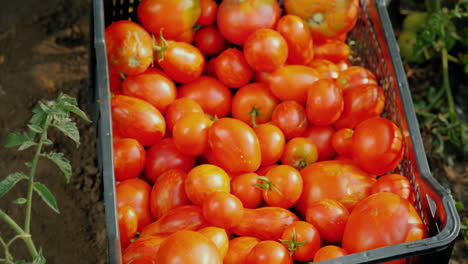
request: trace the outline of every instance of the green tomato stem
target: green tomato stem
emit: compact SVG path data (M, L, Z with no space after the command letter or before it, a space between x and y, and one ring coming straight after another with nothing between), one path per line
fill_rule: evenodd
M8 215L2 210L0 208L0 219L3 219L7 225L8 224L18 235L22 235L21 237L24 241L30 253L32 258L34 259L37 257L38 253L36 248L31 238L31 236L26 235L27 233Z

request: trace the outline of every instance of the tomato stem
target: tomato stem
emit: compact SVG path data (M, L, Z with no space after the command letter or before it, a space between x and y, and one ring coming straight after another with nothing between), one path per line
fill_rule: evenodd
M289 251L290 255L292 256L299 246L301 246L307 243L309 241L307 240L300 242L297 241L297 235L295 229L293 227L291 240L284 240L280 239L280 243L281 242L286 245L286 247Z
M265 183L258 183L254 186L261 190L266 191L272 190L276 192L281 195L282 195L281 191L274 185L273 184L270 179L264 176L260 176L256 179Z
M257 117L261 117L262 115L260 111L260 108L253 106L251 110L247 114L251 116L251 120L250 120L253 127L254 128L258 126L257 121L256 122Z
M154 35L152 35L153 44L153 48L156 52L155 55L158 59L159 63L160 62L164 60L164 52L167 50L168 44L164 37L163 36L163 29L161 28L159 36L159 44L156 40Z
M0 218L4 220L6 224L8 224L24 241L33 259L37 257L38 253L30 235L26 232L8 215L2 210L0 208ZM7 251L8 249L8 244L2 243L6 248ZM2 242L4 242L3 239Z

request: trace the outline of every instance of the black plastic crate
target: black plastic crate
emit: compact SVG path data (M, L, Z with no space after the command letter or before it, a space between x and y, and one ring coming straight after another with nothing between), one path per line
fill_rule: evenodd
M403 160L395 171L408 177L416 194L415 205L427 229L429 238L354 254L332 260L321 262L325 264L340 263L354 264L363 263L378 263L407 257L407 263L443 264L448 263L454 243L460 228L460 221L449 191L441 186L430 173L407 81L387 9L390 0L360 0L359 19L354 29L350 33L347 39L354 40L353 50L360 59L357 64L365 67L374 72L385 92L386 100L384 116L394 121L402 130L406 147ZM110 97L107 60L105 48L104 29L112 22L123 19L137 20L135 13L139 0L93 0L93 33L94 49L91 53L91 71L95 87L97 138L98 159L104 183L104 196L108 243L108 255L109 263L121 264L121 253L119 240L113 169L112 131L111 126Z

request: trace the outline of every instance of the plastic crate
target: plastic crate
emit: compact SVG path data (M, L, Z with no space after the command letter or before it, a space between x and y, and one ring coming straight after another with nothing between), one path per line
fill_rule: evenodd
M356 264L361 263L379 263L396 259L407 258L407 264L411 263L439 264L448 263L454 243L460 228L460 221L450 193L435 180L429 169L408 85L387 9L390 0L360 0L359 20L347 38L356 42L352 49L360 59L357 64L364 66L375 73L386 94L386 102L384 116L394 121L402 129L406 148L403 160L395 172L408 176L416 195L415 207L420 214L429 234L429 238L354 254L332 260L321 262L325 264L340 263ZM121 264L121 252L119 243L115 193L115 182L113 174L110 98L107 61L105 49L104 30L106 26L115 21L123 19L136 20L135 10L139 0L93 0L93 33L94 47L91 64L95 88L98 153L98 160L104 183L104 196L108 243L108 255L109 263Z

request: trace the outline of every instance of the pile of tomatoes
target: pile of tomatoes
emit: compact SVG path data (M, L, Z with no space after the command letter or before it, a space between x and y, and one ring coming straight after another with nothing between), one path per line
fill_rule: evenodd
M114 147L114 161L119 224L123 263L186 263L220 263L229 264L315 262L390 245L421 239L426 236L425 228L413 205L414 195L406 176L391 173L401 161L405 150L402 132L392 121L381 117L386 97L373 72L348 62L351 50L344 40L356 22L359 8L358 0L285 0L282 8L275 0L225 0L218 4L212 0L142 0L137 7L138 23L125 20L115 22L107 27L105 33L109 71Z

